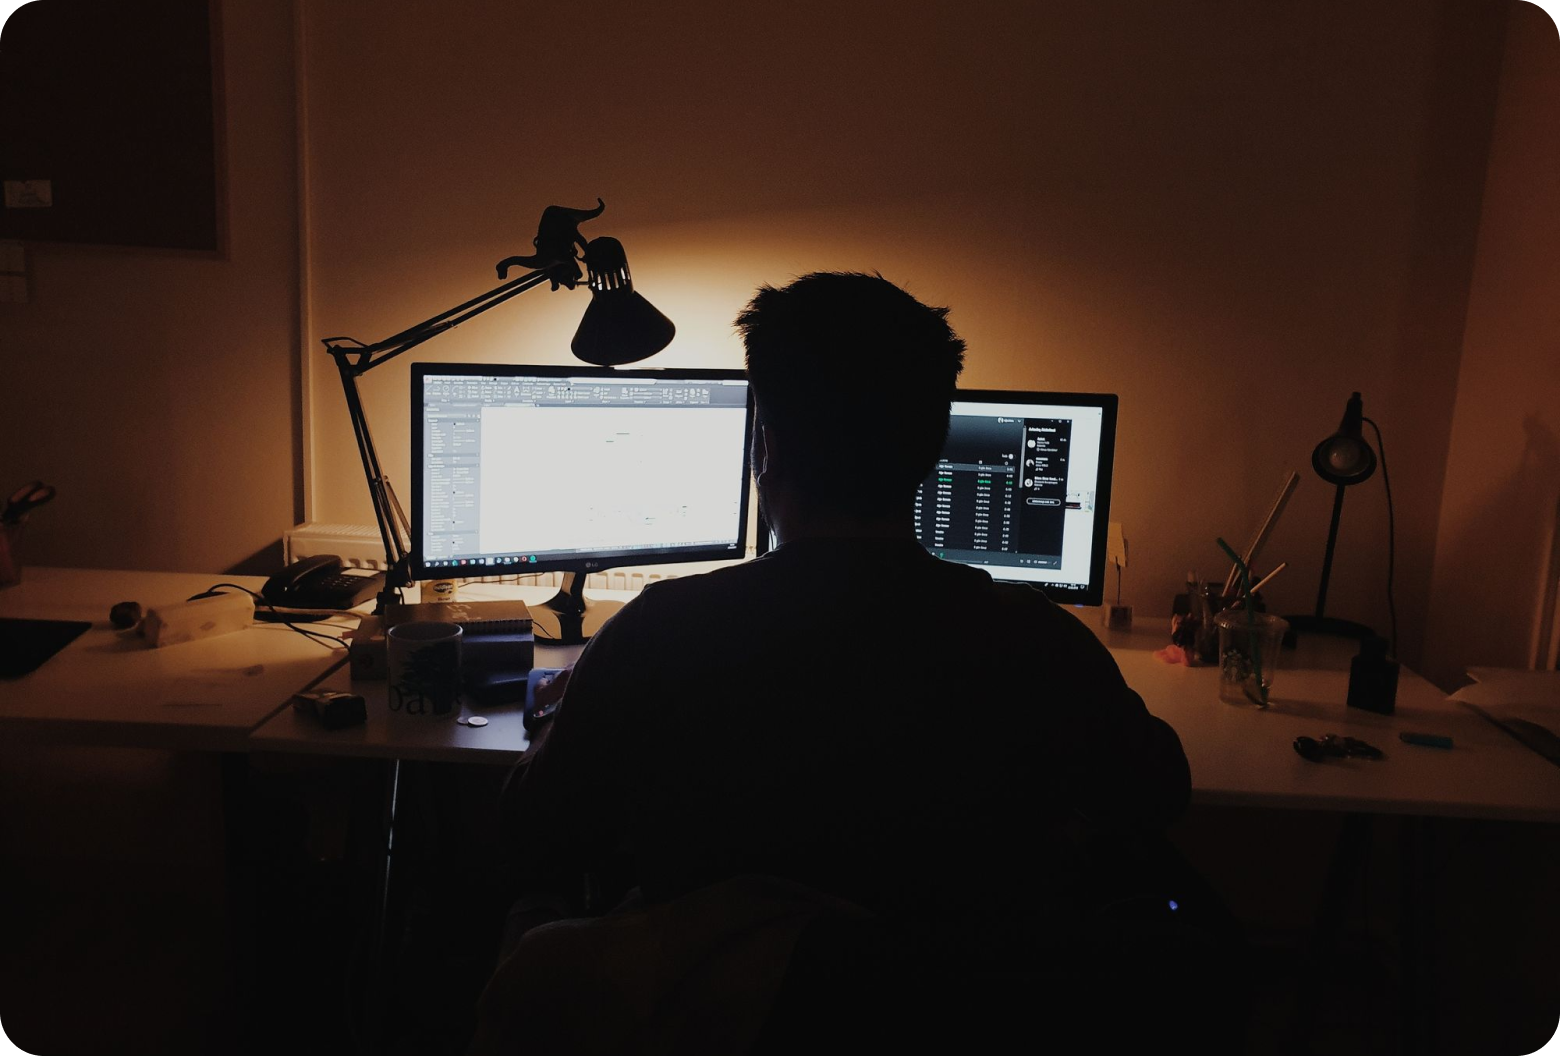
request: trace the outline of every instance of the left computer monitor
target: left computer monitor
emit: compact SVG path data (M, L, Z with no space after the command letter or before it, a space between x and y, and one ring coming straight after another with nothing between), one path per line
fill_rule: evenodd
M746 377L741 370L608 368L418 363L412 367L412 572L418 579L474 577L552 571L574 573L565 590L583 610L583 574L626 565L741 559L746 552L753 406ZM567 618L555 637L571 638ZM575 631L586 638L596 618Z

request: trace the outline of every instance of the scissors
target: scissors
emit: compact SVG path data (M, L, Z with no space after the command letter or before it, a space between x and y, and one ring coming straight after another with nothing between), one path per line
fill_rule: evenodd
M10 496L0 514L0 522L9 525L20 524L31 510L48 502L55 497L56 489L37 479L23 485Z

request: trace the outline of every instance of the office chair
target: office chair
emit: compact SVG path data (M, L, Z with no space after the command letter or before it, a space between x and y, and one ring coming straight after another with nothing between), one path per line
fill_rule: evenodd
M1065 911L1035 913L1024 926L1003 929L1003 920L966 930L954 919L894 922L873 916L819 914L802 932L754 1053L763 1056L797 1053L881 1051L1009 1051L1029 1038L1040 1052L1162 1052L1179 1040L1201 1054L1243 1052L1249 1004L1248 954L1240 926L1208 884L1163 840L1113 840L1096 829L1090 847L1099 883L1065 898ZM1172 911L1168 891L1179 896Z
M822 912L848 920L859 911L837 899L780 878L746 874L718 882L669 901L647 905L632 895L603 916L561 919L533 927L514 944L493 975L482 998L469 1056L540 1052L665 1054L669 1056L727 1056L747 1050L761 1029L785 973L792 945L809 920Z

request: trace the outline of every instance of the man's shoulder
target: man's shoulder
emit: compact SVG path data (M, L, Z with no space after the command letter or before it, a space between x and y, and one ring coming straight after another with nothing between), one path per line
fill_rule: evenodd
M1023 584L994 581L983 569L940 560L927 555L917 560L889 560L880 567L845 566L796 553L787 555L777 551L753 560L648 584L624 612L628 623L642 632L687 618L720 625L772 609L787 611L803 596L819 607L838 603L841 596L851 596L893 620L927 608L966 613L993 632L1031 642L1043 638L1085 649L1098 643L1096 637L1068 610L1053 603L1041 591Z
M740 564L658 580L646 584L602 630L606 631L617 623L616 634L632 629L636 637L650 636L658 630L670 630L672 623L695 613L714 613L733 606L742 607L751 603L763 593L764 583L774 580L755 567L762 561L748 561Z
M640 599L645 600L657 607L668 604L679 604L709 597L739 595L767 578L764 557L706 571L657 580L646 585L640 593Z

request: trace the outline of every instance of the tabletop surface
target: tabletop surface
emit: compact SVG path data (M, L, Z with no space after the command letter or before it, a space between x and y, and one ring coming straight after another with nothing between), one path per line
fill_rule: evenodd
M529 746L520 704L482 708L464 702L459 716L390 719L385 681L354 681L345 667L332 673L319 687L363 694L370 719L363 725L328 731L310 717L288 707L251 734L251 746L257 750L359 757L508 764L518 759ZM557 588L473 583L460 586L460 600L521 599L532 605L542 604ZM575 660L584 647L536 645L535 667L563 667ZM586 597L625 601L633 596L632 592L590 590ZM455 720L477 714L489 720L485 726L471 727Z
M145 608L181 601L224 580L258 590L262 579L196 573L162 573L28 567L19 584L0 590L0 617L90 621L92 627L29 675L0 681L0 726L9 735L28 735L81 742L208 750L245 750L249 732L286 704L293 694L344 662L345 652L304 637L279 624L257 624L247 630L155 649L133 632L115 630L108 621L109 608L120 601L137 601Z
M1478 715L1454 703L1421 676L1402 670L1395 714L1386 716L1345 707L1352 642L1324 638L1307 641L1281 656L1269 708L1235 706L1219 700L1216 667L1188 668L1159 661L1152 654L1168 641L1168 620L1140 621L1136 632L1124 634L1102 630L1096 612L1077 610L1113 654L1128 683L1142 695L1151 711L1177 728L1192 769L1194 801L1251 806L1560 821L1560 770ZM527 748L518 706L477 712L489 718L488 726L474 729L447 721L391 731L383 720L384 683L356 683L352 688L369 698L370 725L331 733L290 712L279 714L253 735L258 746L277 750L388 757L513 761ZM1322 764L1306 761L1292 749L1295 738L1331 733L1355 737L1384 750L1384 760L1330 759ZM545 599L550 589L472 584L462 585L462 597L522 597L533 605ZM1451 750L1406 745L1397 738L1402 731L1447 735L1454 740ZM574 654L538 646L537 666L562 666ZM331 685L347 688L346 672L335 673Z
M1382 715L1346 706L1350 661L1357 643L1317 637L1281 654L1267 709L1228 704L1219 698L1217 667L1188 668L1159 661L1153 653L1168 641L1168 621L1148 621L1128 634L1108 632L1087 620L1110 649L1127 682L1144 698L1149 710L1177 729L1189 760L1195 802L1560 822L1560 770L1482 717L1452 701L1428 681L1406 669L1401 671L1394 715ZM1384 760L1354 758L1309 762L1292 749L1296 736L1319 738L1326 733L1355 737L1383 750ZM1401 743L1400 732L1440 734L1454 739L1450 750Z
M90 620L94 626L36 672L0 684L0 726L95 742L433 760L508 763L528 747L517 706L462 711L487 717L488 725L474 728L450 720L387 722L384 682L351 682L341 654L275 624L158 650L109 626L105 616L114 602L137 599L144 606L181 600L219 580L210 574L120 572L30 568L20 585L0 591L0 616ZM1378 715L1345 706L1352 643L1317 638L1281 655L1269 708L1225 704L1218 696L1217 668L1168 665L1153 655L1168 640L1167 620L1140 620L1133 633L1105 632L1093 611L1079 610L1151 710L1178 730L1192 770L1194 802L1560 822L1560 769L1410 671L1401 671L1395 715ZM332 732L287 706L293 693L314 684L363 693L370 713L367 725ZM1383 749L1385 759L1304 760L1291 747L1296 736L1353 736ZM464 584L462 598L518 597L537 605L553 592L549 588ZM1451 736L1451 750L1406 745L1397 738L1404 731ZM564 666L581 649L540 646L536 649L536 666ZM627 600L627 592L590 591L588 596ZM257 579L234 579L245 586L259 586Z

